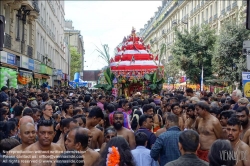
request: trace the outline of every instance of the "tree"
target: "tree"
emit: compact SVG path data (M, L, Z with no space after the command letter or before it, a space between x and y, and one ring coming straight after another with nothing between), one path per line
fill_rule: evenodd
M237 82L241 82L241 75L242 71L247 71L246 64L246 57L242 55L243 42L244 40L248 40L250 33L250 31L245 29L246 28L242 25L231 22L225 22L221 30L216 43L216 47L214 53L213 62L214 68L214 72L219 75L217 76L221 79L223 79L231 83Z
M203 65L204 77L204 79L209 78L212 76L212 66L211 64L212 54L214 50L214 45L216 41L215 30L211 29L209 25L201 25L201 27L197 26L192 27L190 32L189 33L186 29L183 33L176 28L175 31L175 41L172 47L171 46L171 51L173 55L175 64L182 70L186 72L186 76L190 81L191 82L196 84L201 82L201 69Z
M173 84L174 85L180 77L180 68L175 64L174 60L171 60L165 67L165 69L167 77L167 81L169 84Z
M74 79L74 75L76 72L80 72L82 68L82 59L81 54L77 52L77 48L73 47L70 47L71 60L70 67L70 80L73 80Z

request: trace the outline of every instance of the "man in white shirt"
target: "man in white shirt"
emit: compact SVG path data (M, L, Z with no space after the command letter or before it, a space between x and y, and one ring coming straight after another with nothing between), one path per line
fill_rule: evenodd
M148 138L146 134L142 132L137 132L135 136L136 145L136 149L132 150L131 152L134 158L134 160L136 164L136 166L158 166L157 160L156 162L153 158L151 158L150 154L150 150L146 148Z

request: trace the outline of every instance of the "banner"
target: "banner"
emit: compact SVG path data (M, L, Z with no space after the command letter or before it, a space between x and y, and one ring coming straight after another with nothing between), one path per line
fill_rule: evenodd
M249 98L250 96L250 72L242 72L242 83L243 87L244 97L245 97Z

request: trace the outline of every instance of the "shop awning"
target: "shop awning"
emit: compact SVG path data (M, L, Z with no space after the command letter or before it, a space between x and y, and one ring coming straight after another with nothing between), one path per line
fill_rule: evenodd
M34 78L38 79L42 79L43 78L41 74L34 73Z
M10 64L2 63L1 62L1 66L10 68L14 69L18 69L18 67Z
M49 79L50 79L50 77L46 75L42 75L42 78Z

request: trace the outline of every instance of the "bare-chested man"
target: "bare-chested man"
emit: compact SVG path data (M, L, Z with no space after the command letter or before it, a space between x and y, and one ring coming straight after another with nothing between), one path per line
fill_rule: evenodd
M243 138L242 141L246 143L246 145L247 143L249 147L250 145L250 129L248 129L245 133Z
M55 133L53 125L53 121L49 120L41 120L43 121L39 121L37 128L38 128L37 133L38 137L38 141L33 144L32 144L26 148L19 158L20 164L20 166L55 166L56 160L58 156L62 153L62 149L56 144L52 143Z
M118 111L116 111L115 113L114 111L113 117L114 115L113 120L113 125L114 127L117 131L117 136L120 136L125 138L129 144L131 149L134 149L135 147L136 146L134 133L130 130L124 127L123 128L124 120L124 116L122 112Z
M65 147L64 143L65 135L72 129L79 126L77 120L76 120L72 118L65 118L67 119L63 119L60 123L60 129L62 132L59 139L56 144L58 144L63 150L64 151L66 150Z
M234 150L234 156L236 160L236 166L249 166L250 164L250 157L249 159L250 153L250 149L248 145L242 141L240 139L240 135L242 131L241 127L241 123L240 120L235 117L231 117L227 122L227 132L228 138L231 143L232 146Z
M240 134L240 139L243 139L244 137L245 132L249 129L250 129L249 113L249 111L247 107L238 107L236 111L236 115L237 117L241 122L241 124L243 129L241 135Z
M100 107L94 106L96 107L93 107L89 113L89 114L86 120L86 128L88 128L91 132L93 135L91 142L90 148L94 149L101 148L101 146L104 141L104 136L102 131L95 127L103 118L104 120L104 115Z
M210 109L210 108L208 104L206 102L202 101L200 102L198 102L195 107L197 112L197 114L200 118L200 119L196 121L196 129L198 132L200 136L200 148L197 152L197 156L201 159L208 161L208 154L212 144L213 144L214 141L221 138L222 128L218 119L209 113Z
M227 126L227 122L228 120L234 112L232 111L222 111L220 114L220 121L222 128L223 132L222 133L222 137L220 138L224 139L227 139L227 131L226 130Z
M196 120L196 115L195 108L194 104L189 104L186 112L187 118L185 122L184 128L187 129L194 129L193 127Z
M84 166L91 166L99 159L100 155L99 153L93 150L88 147L89 138L91 137L91 131L85 128L78 127L73 129L68 133L65 143L65 147L66 145L67 150L75 150L79 151L82 155L84 159Z
M30 123L25 123L20 126L20 131L18 135L22 142L23 143L19 145L12 149L8 152L8 155L15 156L21 154L22 151L27 147L32 144L37 140L35 140L36 138L36 132L34 124Z

